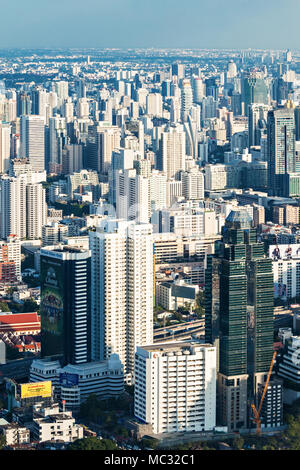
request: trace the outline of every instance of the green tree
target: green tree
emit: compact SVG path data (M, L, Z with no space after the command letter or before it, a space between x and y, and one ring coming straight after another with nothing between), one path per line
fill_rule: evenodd
M124 426L120 426L117 431L118 435L123 436L121 437L127 438L129 435L129 431Z
M240 450L243 449L244 443L244 439L240 437L241 438L235 438L233 442L233 445L234 449Z
M39 305L32 299L26 299L22 307L22 313L26 313L39 311Z
M80 411L80 417L93 421L98 421L99 417L101 416L100 411L100 401L97 396L98 395L92 394L90 394L86 401L81 404Z
M178 312L175 312L174 314L174 318L180 322L184 321L183 320L182 313L186 313L183 307L179 307Z
M0 302L0 310L3 312L10 312L10 308L9 308L7 303L5 302Z
M19 353L18 349L12 348L14 347L8 346L6 343L6 358L9 360L11 360L19 359L23 356Z
M159 441L157 439L153 438L144 438L141 443L142 447L145 448L149 448L156 449L158 447ZM182 450L184 450L183 448Z
M290 416L288 420L289 427L288 428L286 435L289 446L290 449L295 450L300 450L300 416L295 417L291 416Z
M100 440L95 437L91 437L89 438L79 439L75 441L68 446L68 450L117 450L118 448L116 444L112 441L108 439L104 439Z
M6 445L6 441L5 436L1 434L0 437L0 450L4 448L3 447Z
M199 291L196 296L196 307L194 310L198 317L202 317L205 313L205 294L203 290L199 290Z

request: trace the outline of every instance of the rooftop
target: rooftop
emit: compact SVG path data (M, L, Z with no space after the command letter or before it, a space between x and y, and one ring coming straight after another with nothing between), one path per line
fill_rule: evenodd
M242 229L246 229L251 228L252 220L251 216L250 216L246 210L232 210L229 214L226 219L225 225L229 228Z
M180 342L180 341L170 343L170 342L166 343L162 343L151 345L146 346L142 346L141 349L143 349L149 352L166 352L177 351L179 352L185 349L186 349L193 347L210 348L214 347L210 344L204 343L199 342L201 341L195 341L191 340L193 341L184 341Z

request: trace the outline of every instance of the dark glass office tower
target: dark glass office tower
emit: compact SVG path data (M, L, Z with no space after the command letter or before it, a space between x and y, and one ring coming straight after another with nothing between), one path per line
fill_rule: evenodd
M257 146L261 145L261 138L267 131L267 117L269 109L269 105L257 104L253 104L249 106L248 121L248 142L249 148L252 146Z
M86 363L90 361L91 341L91 310L90 291L91 279L90 275L91 265L91 254L90 250L84 250L68 246L56 246L41 249L41 347L42 357L54 357L62 360L62 365Z
M17 117L19 117L22 115L26 115L31 114L32 102L29 95L25 94L27 93L21 91L17 92Z
M270 195L276 196L289 197L289 178L296 173L295 133L295 116L294 109L290 108L280 108L268 112L267 131L268 171L268 183Z
M262 74L258 72L251 72L244 75L242 82L242 101L244 104L244 113L247 117L249 113L249 106L255 103L268 104L269 96L269 91L265 81Z
M299 141L300 139L300 106L298 106L294 109L295 119L295 135L296 141Z
M264 382L273 354L273 284L272 261L264 256L264 245L257 242L256 230L251 227L251 218L245 210L231 212L227 218L222 233L223 237L221 242L216 242L215 254L208 256L206 274L206 288L205 341L216 345L218 349L218 399L217 406L219 423L228 426L229 431L237 430L248 426L248 420L249 402L253 400L257 391L258 383Z

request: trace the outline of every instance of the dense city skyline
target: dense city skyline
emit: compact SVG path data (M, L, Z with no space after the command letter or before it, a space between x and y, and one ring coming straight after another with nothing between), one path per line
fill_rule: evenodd
M129 0L105 3L101 0L53 0L50 5L29 0L25 5L17 0L14 5L5 5L5 16L0 33L0 450L130 450L130 458L111 455L103 463L161 463L197 463L195 450L263 450L300 449L300 41L297 37L300 1L217 0L213 2L166 0L148 3ZM173 452L187 450L174 462ZM162 455L156 449L169 451Z

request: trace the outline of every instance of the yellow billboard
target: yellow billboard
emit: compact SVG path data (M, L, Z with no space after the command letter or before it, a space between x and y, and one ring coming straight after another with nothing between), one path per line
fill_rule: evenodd
M51 381L45 381L43 382L29 383L25 384L21 384L21 398L44 397L51 397L52 393Z

